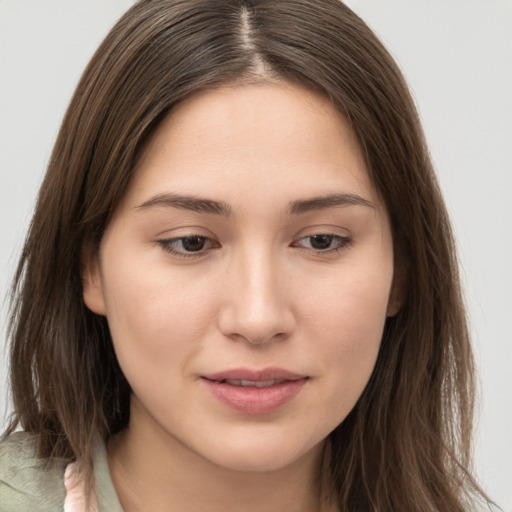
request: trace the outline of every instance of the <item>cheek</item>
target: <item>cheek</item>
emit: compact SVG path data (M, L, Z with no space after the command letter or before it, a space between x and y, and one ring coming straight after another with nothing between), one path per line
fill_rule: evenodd
M148 266L146 268L119 261L115 268L110 268L108 282L104 285L108 323L119 362L130 383L134 386L139 379L155 379L160 387L186 371L187 363L201 347L197 341L205 338L205 334L212 326L212 305L201 289L188 287L178 276L163 272L161 268Z
M387 305L391 280L391 272L368 272L358 273L352 272L329 287L327 294L323 288L322 295L304 305L309 312L308 336L316 346L316 353L319 358L322 374L326 376L326 391L323 395L322 409L331 411L334 424L340 423L352 409L362 393L373 371L379 350L386 318Z
M356 350L364 350L364 346L369 345L379 344L385 320L391 284L392 270L381 266L369 266L364 269L350 268L311 288L301 306L301 316L309 319L310 324L322 334L320 339L329 340L343 340ZM335 350L339 349L339 344L335 342L331 348Z

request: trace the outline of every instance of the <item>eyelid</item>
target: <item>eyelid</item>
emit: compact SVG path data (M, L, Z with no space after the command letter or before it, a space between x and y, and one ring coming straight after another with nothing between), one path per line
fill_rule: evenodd
M202 257L212 250L219 248L220 244L215 240L209 236L196 234L197 233L193 233L170 238L156 240L156 242L164 251L176 256L186 258L198 258ZM200 238L205 240L210 246L208 248L190 252L179 250L175 248L174 244L188 238Z
M334 229L315 227L315 229L309 229L309 234L305 234L294 239L290 246L301 249L307 252L320 255L325 255L338 252L353 244L353 237L350 235L345 235L334 232ZM220 248L221 244L215 239L207 235L200 234L196 232L191 232L168 238L158 239L155 242L166 252L179 257L188 258L199 258L204 256L213 250ZM320 236L331 237L334 247L320 248L303 246L300 242ZM207 247L202 246L196 251L187 251L185 248L181 249L177 248L177 244L191 238L201 239Z
M315 254L322 255L326 255L339 252L345 249L353 244L353 237L346 235L342 235L335 233L329 232L329 230L320 230L296 239L292 244L292 247L297 247L301 248L306 251ZM299 245L299 242L315 237L316 236L324 236L331 237L337 241L336 246L332 248L322 249L317 249L313 247L304 247Z

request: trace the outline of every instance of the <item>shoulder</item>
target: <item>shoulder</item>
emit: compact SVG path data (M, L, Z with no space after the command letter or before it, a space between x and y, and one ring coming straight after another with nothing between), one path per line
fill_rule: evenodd
M0 441L0 511L5 512L36 510L40 512L51 512L63 510L63 505L65 496L64 477L65 463L49 465L35 456L35 443L33 437L27 433L17 432L5 438Z

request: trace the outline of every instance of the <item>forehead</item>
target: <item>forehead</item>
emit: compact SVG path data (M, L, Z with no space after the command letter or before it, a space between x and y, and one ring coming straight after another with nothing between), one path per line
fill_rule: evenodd
M221 197L228 202L235 202L249 191L259 197L322 194L333 190L375 197L359 144L347 121L327 99L302 87L285 82L222 87L198 93L176 106L158 127L142 151L137 164L133 181L128 193L129 199L137 201L152 194L169 191Z

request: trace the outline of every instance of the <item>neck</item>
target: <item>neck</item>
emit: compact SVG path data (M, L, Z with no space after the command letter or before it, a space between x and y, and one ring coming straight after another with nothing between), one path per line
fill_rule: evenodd
M125 512L138 512L143 510L193 512L197 511L226 512L243 510L247 512L266 511L308 512L333 511L337 509L322 496L320 482L324 449L322 444L288 466L277 470L262 472L248 471L244 472L223 468L209 461L192 451L155 424L139 421L132 416L129 427L110 441L108 448L108 458L113 481Z

